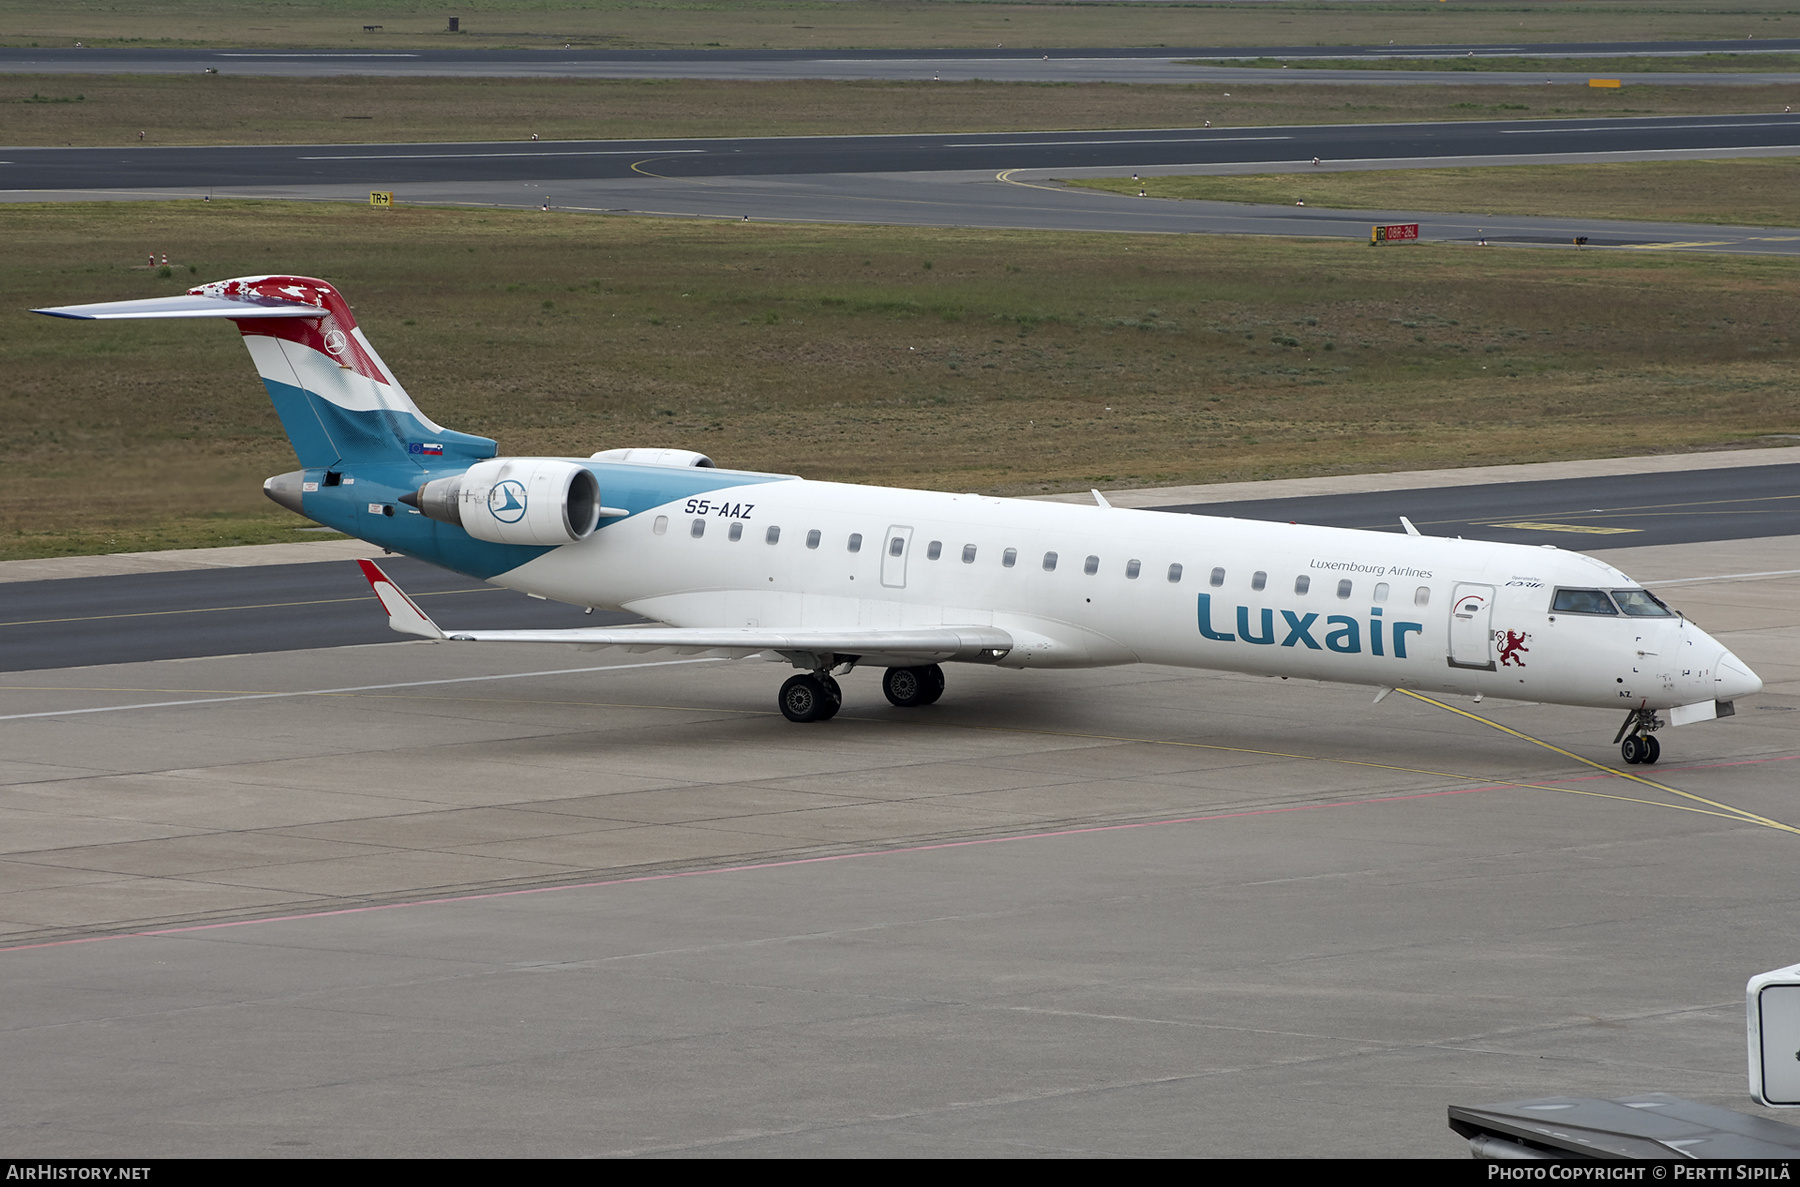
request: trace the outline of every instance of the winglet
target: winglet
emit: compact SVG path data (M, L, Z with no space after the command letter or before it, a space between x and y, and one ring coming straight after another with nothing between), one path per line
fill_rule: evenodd
M362 558L358 562L364 575L389 616L389 626L395 631L441 641L446 637L439 627L396 585L374 561Z
M1406 516L1399 516L1400 522L1408 535L1413 536L1421 536L1422 534Z

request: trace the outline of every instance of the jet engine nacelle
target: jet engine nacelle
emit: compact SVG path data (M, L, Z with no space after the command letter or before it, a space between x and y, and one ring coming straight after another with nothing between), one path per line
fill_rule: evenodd
M592 460L675 467L715 468L715 463L711 458L695 451L661 448L632 447L600 451L591 455Z
M530 458L496 458L478 463L461 474L431 481L403 499L431 519L460 526L475 538L496 543L552 546L576 542L590 536L597 526L602 511L598 480L592 472L579 464L561 460Z

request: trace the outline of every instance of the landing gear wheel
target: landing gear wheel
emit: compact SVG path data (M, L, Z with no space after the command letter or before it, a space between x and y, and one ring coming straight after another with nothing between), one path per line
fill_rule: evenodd
M830 687L813 674L800 674L792 677L782 685L778 699L780 710L788 720L798 723L826 720L835 714L841 701L841 695L833 696L835 681Z
M1621 754L1624 762L1629 765L1637 765L1646 761L1649 753L1648 743L1650 739L1637 735L1630 735L1625 738L1621 744Z
M921 679L921 668L887 668L882 679L882 690L887 699L896 707L909 708L924 704L928 682Z
M1660 759L1660 744L1654 736L1646 735L1642 739L1645 748L1645 752L1641 762L1646 765L1654 764Z
M884 694L893 705L904 708L919 707L934 703L941 695L945 686L942 669L936 665L908 668L890 668L885 671L882 684Z
M933 704L939 699L945 690L946 682L942 668L934 664L917 669L925 683L925 695L919 703L923 705Z

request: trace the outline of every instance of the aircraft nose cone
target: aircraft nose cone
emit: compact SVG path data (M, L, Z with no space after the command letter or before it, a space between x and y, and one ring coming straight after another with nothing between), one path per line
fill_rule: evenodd
M1714 700L1726 701L1756 693L1762 689L1764 683L1752 670L1730 651L1724 651L1714 665Z

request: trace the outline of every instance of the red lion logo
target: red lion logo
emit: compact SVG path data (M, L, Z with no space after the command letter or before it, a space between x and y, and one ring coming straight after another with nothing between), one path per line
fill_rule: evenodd
M1519 653L1528 653L1530 649L1525 646L1527 635L1509 630L1504 632L1504 639L1500 642L1499 657L1500 666L1505 666L1510 663L1520 667L1526 666L1523 660L1519 658Z

